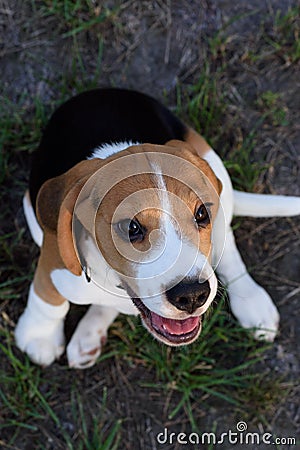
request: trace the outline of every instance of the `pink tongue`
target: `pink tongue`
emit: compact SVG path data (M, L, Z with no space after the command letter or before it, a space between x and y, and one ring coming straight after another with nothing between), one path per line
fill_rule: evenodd
M157 329L164 331L166 331L170 334L179 335L188 333L196 328L199 322L199 317L193 317L183 320L178 320L165 318L160 316L153 312L151 312L152 326Z

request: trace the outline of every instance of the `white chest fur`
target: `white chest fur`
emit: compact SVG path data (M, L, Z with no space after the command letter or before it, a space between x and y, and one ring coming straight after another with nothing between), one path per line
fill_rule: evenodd
M115 272L110 268L94 243L91 237L82 236L78 243L81 247L81 251L85 255L88 262L90 280L89 282L84 272L80 276L76 276L66 269L57 269L51 272L51 278L54 285L59 292L67 299L73 303L82 305L87 304L92 304L112 307L121 313L130 314L137 314L137 311L126 291L119 287L120 281Z
M137 316L138 312L125 290L116 287L107 283L105 287L101 287L93 281L88 282L84 273L79 276L74 275L66 269L56 269L51 274L52 281L58 291L67 299L73 303L83 305L88 304L92 304L112 307L118 311L125 314L133 314Z

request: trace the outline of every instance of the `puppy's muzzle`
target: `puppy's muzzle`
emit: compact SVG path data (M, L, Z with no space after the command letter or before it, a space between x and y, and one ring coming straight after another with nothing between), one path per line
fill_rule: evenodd
M181 282L170 289L166 291L166 295L169 302L178 309L187 313L192 314L199 308L205 304L209 296L211 291L210 286L208 280L201 284L197 281L190 282L186 282Z

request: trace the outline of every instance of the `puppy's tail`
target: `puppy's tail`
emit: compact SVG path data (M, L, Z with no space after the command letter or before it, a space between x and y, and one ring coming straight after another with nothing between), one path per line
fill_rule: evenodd
M35 243L40 247L42 246L43 238L43 232L36 218L36 216L33 209L30 198L29 191L26 191L26 192L23 198L23 207L26 220L32 237Z
M295 216L300 214L300 197L277 195L254 194L234 190L234 215L239 216L260 217Z

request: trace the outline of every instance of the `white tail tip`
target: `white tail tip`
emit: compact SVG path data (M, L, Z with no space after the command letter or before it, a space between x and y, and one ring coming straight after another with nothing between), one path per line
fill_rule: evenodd
M243 192L234 190L234 215L238 216L261 217L272 217L295 216L300 214L300 197L277 195L256 194Z
M27 190L23 198L23 206L24 212L29 229L32 237L35 243L40 247L42 246L43 238L43 232L36 218L31 202L29 194L29 191Z

